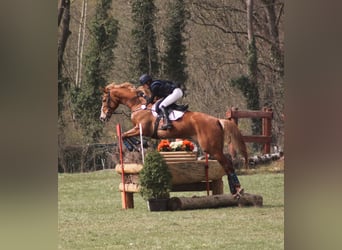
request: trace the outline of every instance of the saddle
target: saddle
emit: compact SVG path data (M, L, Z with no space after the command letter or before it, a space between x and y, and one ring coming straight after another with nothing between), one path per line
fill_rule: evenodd
M169 112L169 118L172 122L173 121L180 119L182 116L183 118L184 113L188 111L188 105L179 105L174 103L174 104L169 105L167 108ZM154 125L154 129L153 133L152 138L158 138L157 134L158 126L159 128L159 123L163 116L161 111L159 107L160 104L162 100L163 99L159 100L152 106L152 112L153 116L157 117L157 118Z
M169 119L172 121L177 120L183 116L184 114L188 109L188 104L182 105L178 105L180 104L173 103L167 107L167 109L169 112ZM159 107L163 99L159 100L152 106L152 112L155 117L156 117L162 116L162 113Z

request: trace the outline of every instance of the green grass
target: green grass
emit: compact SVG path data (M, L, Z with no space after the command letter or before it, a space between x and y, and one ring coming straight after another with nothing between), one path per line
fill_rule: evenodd
M58 215L59 249L175 249L284 249L284 173L262 173L250 175L239 175L240 181L247 193L259 194L263 196L264 206L260 208L249 207L245 208L227 208L180 211L152 212L148 211L146 203L138 193L134 195L135 208L126 210L121 208L121 195L118 189L120 177L113 169L89 173L71 174L59 174L58 201L59 217ZM170 196L179 196L206 195L206 192L192 192L176 193L172 192ZM228 189L226 177L224 177L225 193L228 193Z

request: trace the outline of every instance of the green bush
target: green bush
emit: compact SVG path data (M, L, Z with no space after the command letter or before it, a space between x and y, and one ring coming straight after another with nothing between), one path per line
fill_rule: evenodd
M171 189L172 185L171 180L172 180L172 176L164 159L160 153L156 151L150 151L146 156L143 169L139 172L140 188L140 193L144 200L157 199L162 199L169 198L169 193Z

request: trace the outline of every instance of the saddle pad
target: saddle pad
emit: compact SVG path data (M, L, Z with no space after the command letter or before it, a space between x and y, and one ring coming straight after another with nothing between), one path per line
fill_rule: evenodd
M169 108L169 119L172 121L178 120L179 118L183 117L184 113L184 112L176 110L170 110ZM153 116L157 117L158 115L158 113L154 110L156 110L155 103L152 107L152 112Z

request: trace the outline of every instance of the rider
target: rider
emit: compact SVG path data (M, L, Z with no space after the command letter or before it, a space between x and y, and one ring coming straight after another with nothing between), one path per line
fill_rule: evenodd
M140 83L145 87L149 88L152 94L150 98L147 99L146 105L153 102L155 97L160 98L166 98L160 103L159 108L163 114L164 120L164 124L161 128L162 130L171 129L173 126L169 118L169 113L167 109L168 106L174 103L183 96L183 91L174 83L170 81L162 80L153 80L151 76L147 74L143 74L139 79Z

